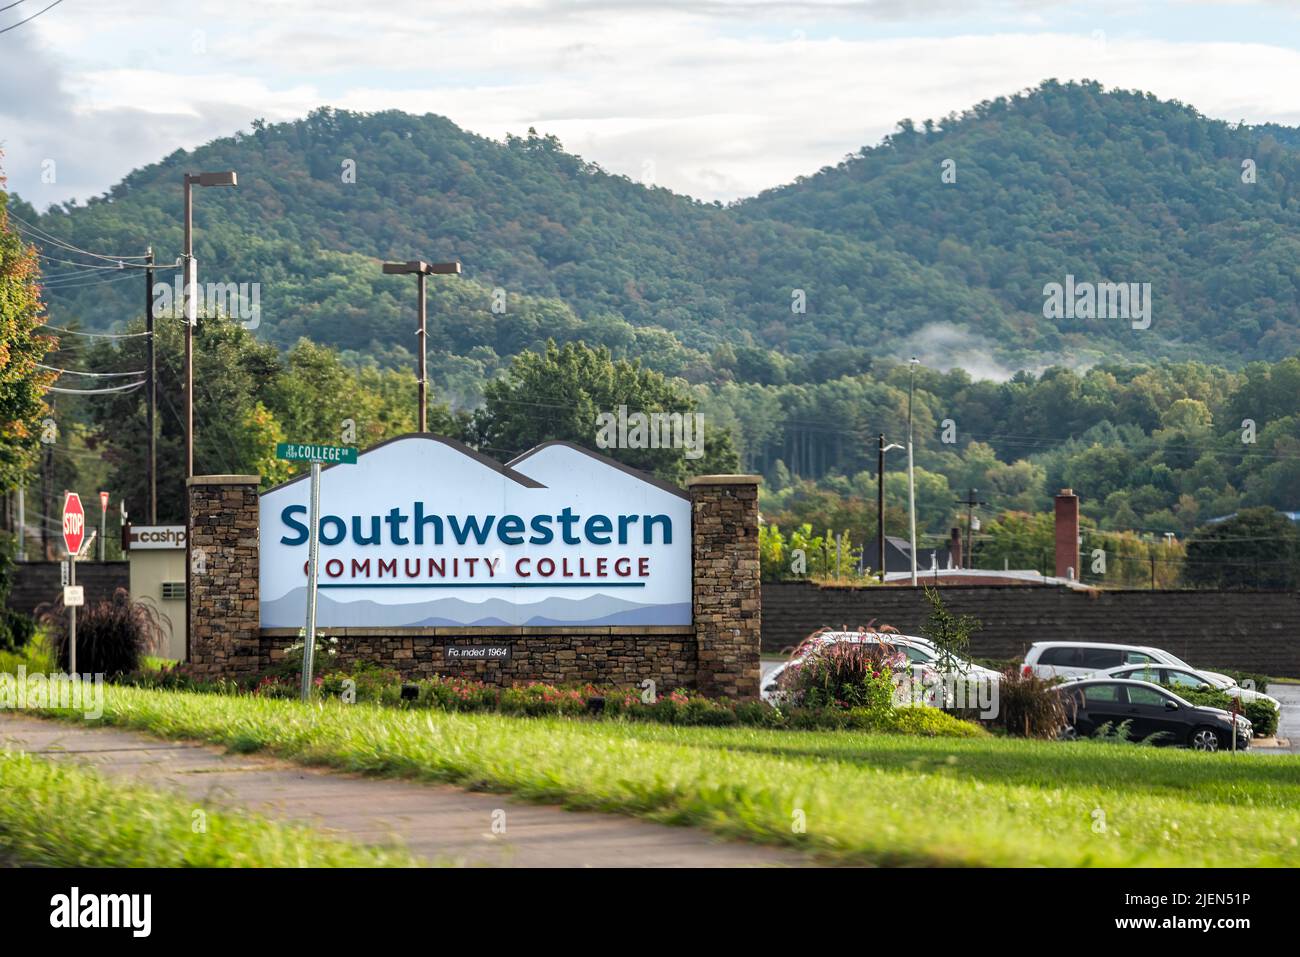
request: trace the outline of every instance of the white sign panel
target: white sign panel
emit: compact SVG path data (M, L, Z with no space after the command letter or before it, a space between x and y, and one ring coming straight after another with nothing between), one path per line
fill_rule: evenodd
M322 470L318 627L687 625L691 622L691 508L686 492L565 442L544 445L503 466L455 442L431 436L406 436L361 452L357 463ZM306 603L309 480L306 475L261 495L261 626L300 628Z
M65 607L79 607L84 606L84 586L76 585L65 585L63 589L63 602Z

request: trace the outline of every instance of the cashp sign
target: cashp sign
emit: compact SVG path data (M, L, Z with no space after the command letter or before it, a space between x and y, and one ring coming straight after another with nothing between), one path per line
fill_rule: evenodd
M691 621L691 508L686 492L573 445L558 442L540 446L504 466L456 442L424 434L393 439L358 455L357 463L322 470L318 627L689 625ZM262 627L301 627L307 587L309 482L303 477L265 492L260 499Z

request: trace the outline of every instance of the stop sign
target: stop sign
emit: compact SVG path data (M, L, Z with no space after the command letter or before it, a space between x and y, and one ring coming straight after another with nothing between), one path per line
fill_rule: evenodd
M79 551L83 542L85 529L85 513L79 497L76 492L68 492L65 501L62 520L62 528L65 545L69 554L74 555Z

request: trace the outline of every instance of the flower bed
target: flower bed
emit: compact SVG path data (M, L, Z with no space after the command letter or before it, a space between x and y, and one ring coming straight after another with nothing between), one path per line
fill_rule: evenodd
M694 691L678 689L651 697L639 691L594 685L559 686L538 682L506 687L454 676L439 676L415 682L403 682L397 672L370 665L360 665L347 670L334 671L315 677L316 693L323 697L401 709L433 709L452 712L492 712L515 716L545 716L640 721L689 726L746 726L778 729L819 730L858 730L967 738L986 734L980 727L931 707L894 708L877 696L847 703L842 699L813 706L775 708L761 701L707 698ZM282 670L245 682L207 682L196 680L180 665L155 672L140 672L124 682L145 688L252 694L257 697L293 699L300 695L300 677Z

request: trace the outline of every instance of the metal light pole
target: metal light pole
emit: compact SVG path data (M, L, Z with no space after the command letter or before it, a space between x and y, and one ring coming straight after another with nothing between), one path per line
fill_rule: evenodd
M185 502L186 548L185 556L186 566L186 661L191 660L191 607L192 557L191 550L189 492L188 481L194 473L193 386L193 330L198 321L197 286L197 268L192 249L193 187L237 186L237 176L235 170L184 175L184 237L183 264L185 279L185 391L186 475L187 483L184 493Z
M184 174L184 238L183 263L185 278L185 365L186 375L185 394L187 479L193 476L194 437L193 430L193 331L198 319L198 305L197 268L192 249L193 187L237 186L237 174L233 171Z
M885 582L887 562L885 548L884 515L884 489L885 455L887 451L902 448L893 442L886 447L884 434L880 432L878 442L878 543L879 577L882 584Z
M907 457L911 567L911 584L913 588L918 584L917 571L917 544L913 450L913 417L912 413L915 369L920 360L913 356L909 362L909 382L907 436Z
M381 270L386 274L414 274L417 278L418 311L419 323L417 334L419 340L417 357L418 369L418 432L427 432L427 337L426 277L431 274L438 275L460 275L462 266L459 261L443 263L430 263L416 260L399 263L384 263Z

